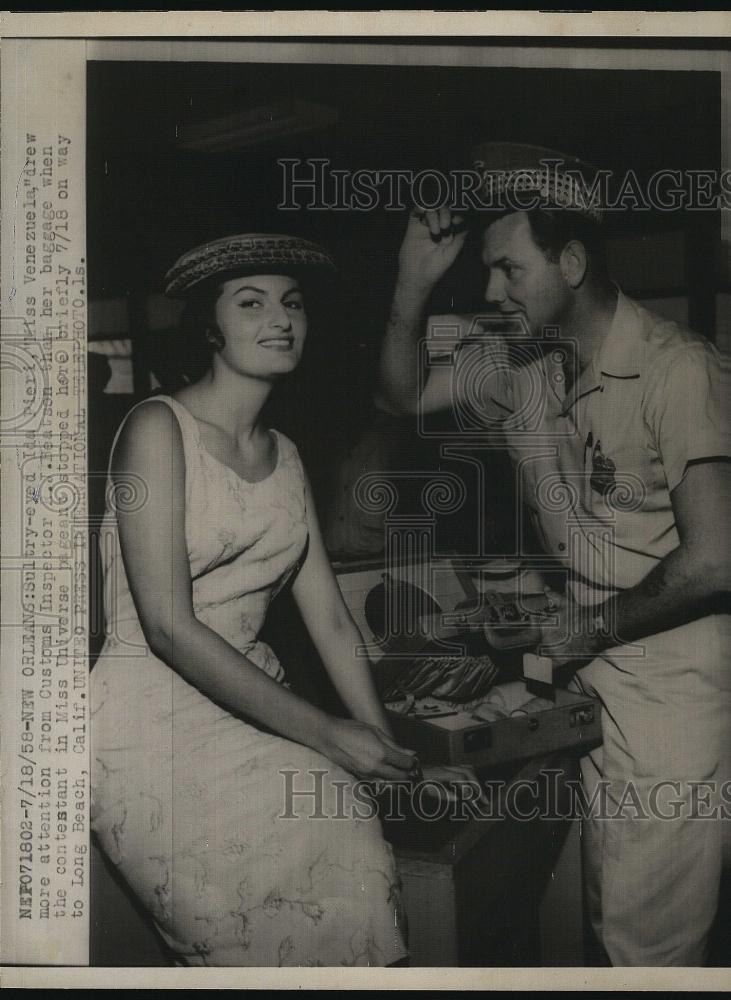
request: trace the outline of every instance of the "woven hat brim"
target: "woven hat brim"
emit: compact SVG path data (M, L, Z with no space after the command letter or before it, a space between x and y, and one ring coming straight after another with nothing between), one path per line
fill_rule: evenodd
M548 148L512 143L491 142L482 144L474 149L471 156L473 165L483 173L483 187L497 202L496 207L516 210L521 206L520 198L529 202L533 196L538 197L545 207L554 207L576 211L597 223L602 220L603 206L598 199L585 197L578 180L582 179L590 191L592 181L599 169L573 156ZM490 210L486 204L480 211Z
M211 242L195 248L180 257L165 276L165 295L175 298L187 298L212 280L221 281L240 275L255 273L334 274L336 269L333 259L322 247L308 241L293 237L270 234L242 234Z

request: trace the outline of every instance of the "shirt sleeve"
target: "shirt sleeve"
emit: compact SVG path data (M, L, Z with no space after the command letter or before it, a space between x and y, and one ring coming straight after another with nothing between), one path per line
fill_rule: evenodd
M729 416L729 402L731 398L731 359L721 354L710 345L700 343L689 345L677 353L660 369L651 389L648 401L648 421L663 464L669 492L682 481L689 463L700 460L731 457L731 432Z

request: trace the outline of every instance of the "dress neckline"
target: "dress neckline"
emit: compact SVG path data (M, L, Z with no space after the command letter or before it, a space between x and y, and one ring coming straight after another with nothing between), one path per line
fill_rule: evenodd
M211 460L247 486L257 486L266 482L274 476L280 466L282 448L279 432L271 427L267 429L269 434L273 435L276 452L275 460L271 471L261 479L255 480L250 480L241 475L237 471L210 452L206 447L203 441L200 427L198 421L189 409L180 401L171 396L164 396L173 404L179 406L193 423L196 431L198 442L202 452ZM160 398L160 396L150 398Z

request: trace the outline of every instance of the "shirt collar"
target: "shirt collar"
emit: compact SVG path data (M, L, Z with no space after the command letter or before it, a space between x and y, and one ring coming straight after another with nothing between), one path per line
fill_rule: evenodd
M631 303L617 287L617 303L609 331L600 345L589 364L576 381L563 402L562 409L565 415L580 397L602 387L602 378L634 379L640 376L640 354L641 350L640 319Z
M641 333L641 320L632 303L617 288L617 303L614 316L608 333L593 357L590 367L594 368L597 378L603 375L618 378L635 378L640 375Z

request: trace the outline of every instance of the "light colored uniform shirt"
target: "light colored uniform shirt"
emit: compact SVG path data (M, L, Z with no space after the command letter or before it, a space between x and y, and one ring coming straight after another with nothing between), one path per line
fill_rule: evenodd
M474 352L458 352L454 378L472 378L478 367L481 373L471 398L484 426L502 430L515 465L519 498L527 507L544 550L568 568L575 599L582 603L597 603L640 582L679 542L670 496L692 461L731 456L728 407L731 396L730 363L704 338L643 308L620 293L611 329L593 358L566 395L560 340L526 365L507 364L505 353L489 371L496 348L488 342L479 348L483 355L478 365ZM460 354L471 371L460 372Z
M536 345L516 342L510 351L494 340L458 351L453 373L455 398L469 403L462 415L465 426L503 434L515 466L519 498L528 508L545 552L565 566L575 600L592 605L637 584L680 543L670 497L693 461L731 457L728 411L731 386L729 363L703 338L652 313L619 293L613 324L590 364L566 394L559 339L536 357ZM601 701L603 743L582 760L582 777L588 798L603 781L613 804L621 801L629 780L650 818L653 791L672 779L682 808L677 822L593 821L582 825L589 917L613 965L700 965L716 909L724 845L731 856L730 823L692 820L692 783L713 782L713 804L718 808L721 782L731 776L730 716L731 694L731 615L710 615L644 638L639 643L607 649L575 673L570 686ZM511 355L533 350L533 359L517 366Z

